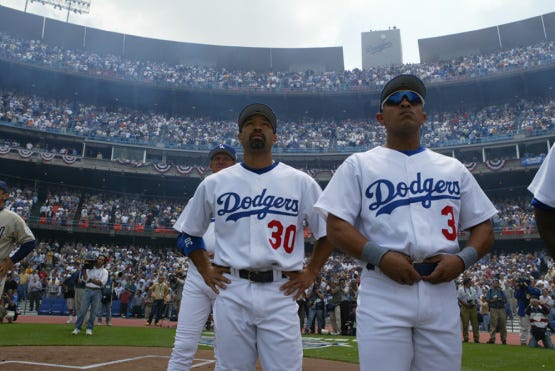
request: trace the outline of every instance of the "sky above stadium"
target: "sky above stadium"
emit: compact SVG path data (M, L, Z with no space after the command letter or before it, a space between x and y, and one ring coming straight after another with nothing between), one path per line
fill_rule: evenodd
M68 22L96 28L133 35L160 39L217 45L282 48L343 46L345 69L361 68L361 33L373 30L386 30L394 26L400 29L404 63L419 63L418 39L440 36L485 28L537 16L555 11L555 2L551 0L475 0L453 1L444 0L396 1L352 0L120 0L91 0L90 14L70 14ZM68 13L30 0L0 0L0 5L23 11L27 2L27 12L65 21Z

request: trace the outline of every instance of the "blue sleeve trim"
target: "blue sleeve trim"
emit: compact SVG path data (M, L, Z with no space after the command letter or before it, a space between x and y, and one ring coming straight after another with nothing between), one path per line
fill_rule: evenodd
M545 210L548 210L555 211L555 207L552 207L543 203L535 198L533 198L531 202L531 205L538 208Z
M10 258L14 264L18 263L20 261L24 258L35 248L36 244L35 240L34 240L23 243L19 248Z
M206 250L203 238L189 235L185 233L180 233L177 239L177 249L186 256L189 256L193 251L198 250Z

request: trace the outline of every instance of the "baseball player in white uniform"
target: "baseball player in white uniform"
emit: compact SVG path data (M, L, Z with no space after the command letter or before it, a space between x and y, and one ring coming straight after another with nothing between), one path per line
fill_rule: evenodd
M312 283L334 248L326 240L325 221L313 207L321 192L319 185L308 175L273 159L271 150L276 140L276 117L271 108L263 104L255 103L245 107L239 115L239 140L244 150L243 162L222 170L202 181L184 212L183 223L175 228L182 232L180 249L192 259L207 285L218 293L214 306L216 341L217 370L254 370L258 356L264 370L302 370L302 348L300 327L295 298L300 296ZM215 231L215 248L214 267L207 258L202 238L213 216ZM303 270L303 259L305 255L303 225L303 220L307 220L317 241L307 266Z
M168 370L183 371L191 369L192 362L197 350L202 331L212 310L216 294L211 288L207 286L194 264L190 262L182 296L182 302L180 307L174 347L169 361ZM236 163L236 153L233 147L223 144L219 144L209 152L210 168L213 174ZM208 229L203 237L209 260L213 257L215 245L214 223L210 223ZM182 224L186 214L184 211L175 223L176 228Z
M454 279L486 253L493 242L493 231L490 219L497 211L464 165L455 159L433 152L420 146L420 129L426 118L423 108L426 90L421 80L414 75L400 75L388 82L382 90L380 112L376 114L377 121L386 129L386 142L383 146L349 156L335 173L315 206L327 216L328 238L332 244L364 262L360 283L356 316L359 353L361 370L440 370L445 371L460 370L462 351L460 318ZM461 252L457 238L459 228L471 231L466 246Z
M3 291L7 273L12 270L13 266L28 255L35 247L35 237L23 219L18 214L4 208L5 202L9 197L9 187L5 181L0 181L0 296ZM19 248L10 258L9 254L19 246Z
M528 188L529 191L533 193L534 197L532 201L537 226L540 234L550 252L551 256L555 258L555 150L553 146L549 152Z

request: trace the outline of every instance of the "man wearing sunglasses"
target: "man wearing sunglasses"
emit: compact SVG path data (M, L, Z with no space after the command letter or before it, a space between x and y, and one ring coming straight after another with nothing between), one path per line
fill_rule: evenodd
M421 146L420 129L426 119L425 107L426 87L418 77L411 75L400 75L387 82L381 93L379 110L375 117L386 132L386 141L383 145L362 153L353 154L339 167L315 205L327 218L327 234L333 245L363 262L357 309L357 336L361 370L460 370L462 352L459 310L454 280L487 252L493 243L493 231L490 219L497 211L465 166L457 160L434 152ZM470 231L466 246L461 251L458 241L459 228Z

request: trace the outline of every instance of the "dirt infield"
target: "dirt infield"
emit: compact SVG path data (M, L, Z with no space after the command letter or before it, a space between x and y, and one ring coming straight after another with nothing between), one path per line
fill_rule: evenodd
M0 363L0 368L5 371L64 370L84 370L137 371L141 370L147 371L166 370L171 350L167 348L143 347L122 347L58 346L54 347L42 346L31 346L27 347L2 347L1 355L1 361L9 361L9 363ZM303 370L311 371L322 370L334 370L351 371L358 370L358 364L304 358ZM193 370L214 370L214 361L213 350L198 350L193 366ZM262 370L258 366L256 370Z
M16 346L12 347L2 347L0 354L0 370L5 371L63 370L75 370L146 371L166 370L171 350L170 348L150 347L127 347L123 346L111 347L76 346ZM353 371L359 369L358 364L331 361L309 358L304 358L303 369L309 371L332 370ZM201 350L197 352L192 369L201 371L214 369L214 354L212 350ZM64 316L20 316L17 322L34 323L54 323L63 324L68 318ZM134 319L112 318L113 326L144 326L144 319ZM176 322L165 322L163 327L175 327ZM262 370L258 366L256 370Z

